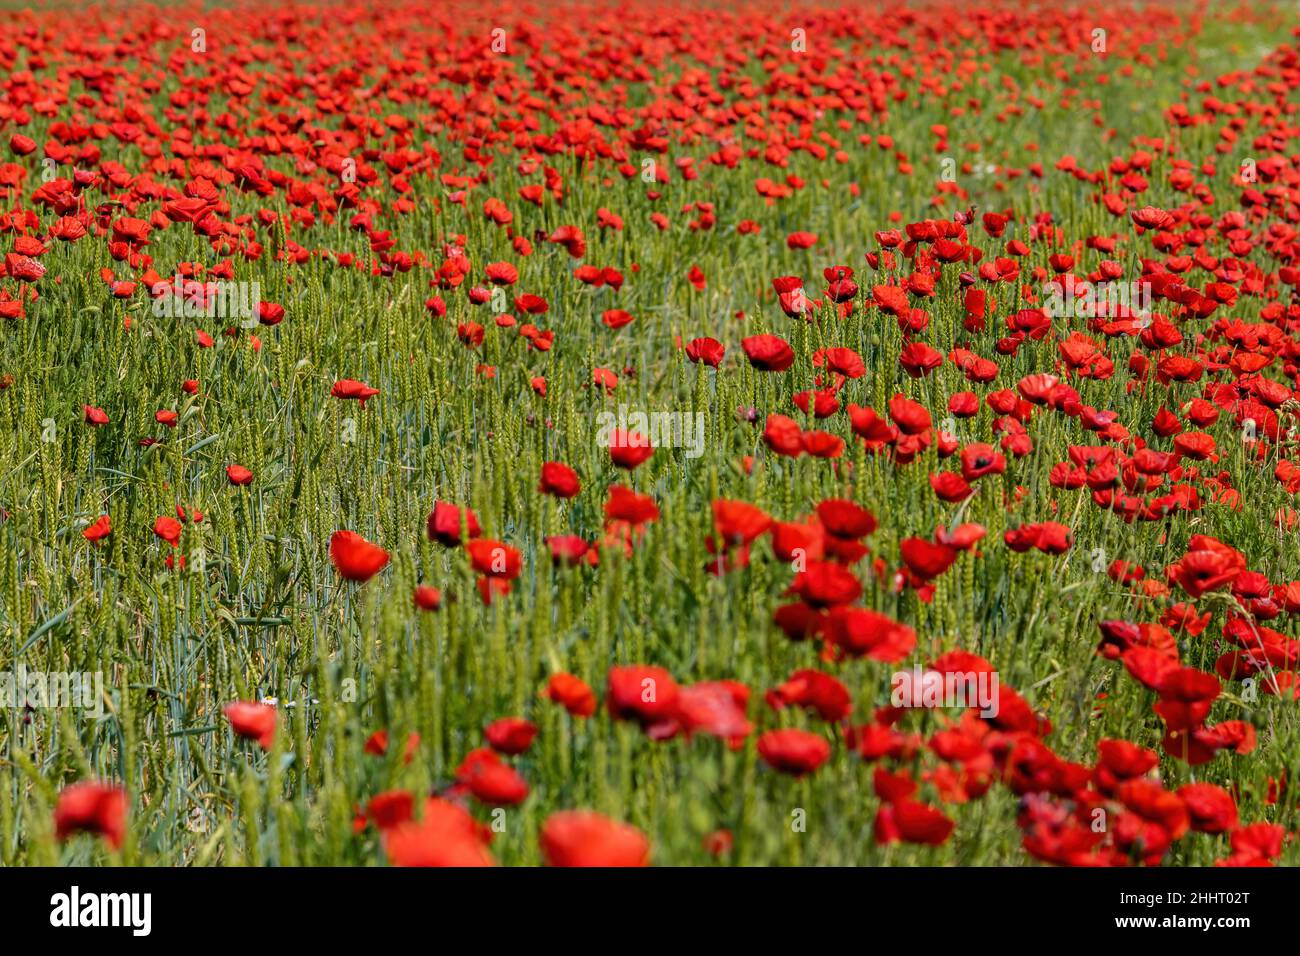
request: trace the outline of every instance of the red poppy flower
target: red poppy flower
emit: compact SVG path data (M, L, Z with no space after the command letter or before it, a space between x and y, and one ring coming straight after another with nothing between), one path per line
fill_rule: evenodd
M728 830L716 830L707 835L702 842L703 849L712 856L717 857L724 856L730 852L734 844L733 834Z
M1238 818L1237 806L1229 792L1215 785L1202 782L1185 784L1176 792L1188 810L1191 828L1196 831L1214 834L1227 832L1236 827Z
M1121 658L1128 672L1141 683L1151 689L1158 689L1166 678L1180 667L1175 651L1171 654L1168 649L1146 646L1135 646L1123 651Z
M476 867L493 865L494 861L486 845L482 831L471 815L459 805L440 798L433 797L426 800L420 820L409 820L386 829L383 834L383 845L389 860L396 867Z
M572 498L580 492L580 483L576 472L568 466L557 462L547 462L542 465L539 492L548 493L560 498Z
M857 539L867 536L874 532L879 525L874 513L847 499L826 499L818 504L816 510L818 518L828 532L840 538Z
M427 518L426 529L429 539L436 541L448 547L458 547L462 540L462 520L464 524L464 533L469 538L477 538L482 532L477 518L472 509L464 508L464 517L460 507L444 502L437 502Z
M1169 567L1166 572L1169 580L1177 584L1193 598L1199 598L1204 594L1231 584L1242 571L1240 565L1227 553L1211 550L1193 550L1184 555L1179 561Z
M969 551L981 540L987 535L987 528L977 523L965 523L956 527L950 532L945 530L942 526L936 530L935 539L940 543L945 544L962 551Z
M866 366L862 358L855 350L845 347L834 347L820 350L813 355L813 367L819 367L823 365L832 371L849 379L857 379L866 374Z
M573 675L565 673L559 673L551 676L542 695L559 704L572 716L585 718L594 715L597 705L596 695L585 682Z
M791 641L801 641L809 639L821 633L826 620L825 613L802 602L780 606L773 612L773 621Z
M371 387L360 381L349 379L343 379L336 382L331 389L331 393L335 398L357 400L363 408L369 398L379 394L380 390Z
M97 543L109 535L112 530L110 517L107 515L103 515L94 522L83 530L82 534L85 539L93 543Z
M414 797L409 791L401 790L381 792L371 799L366 806L366 816L379 830L384 831L409 821L413 818L415 805Z
M849 657L868 657L877 661L894 662L902 660L910 654L916 645L916 635L912 629L876 611L863 608L840 606L831 609L826 616L824 628L827 642Z
M1192 667L1181 667L1164 675L1156 689L1161 698L1154 706L1155 711L1164 719L1168 728L1173 731L1184 730L1200 726L1208 716L1214 701L1222 690L1217 676Z
M902 841L924 845L938 846L947 841L956 824L938 810L913 800L901 800L896 802L882 804L878 811L874 827L875 841L880 844Z
M435 611L440 608L442 599L441 593L436 587L421 584L416 586L413 592L413 603L415 607L427 611Z
M766 444L776 453L790 457L798 457L804 450L801 430L797 422L783 415L772 414L767 417L763 438Z
M931 427L931 415L924 407L900 394L895 394L889 403L889 415L901 431L910 435L920 434Z
M742 747L744 738L752 732L754 726L745 718L750 689L736 681L715 681L699 683L680 689L677 707L676 720L688 737L696 733L706 733L724 739L734 748Z
M925 580L930 580L944 573L955 561L959 551L947 545L933 542L919 538L907 538L900 543L900 549L904 563L913 574Z
M102 409L88 405L83 405L84 419L87 424L98 426L109 424L109 417Z
M624 522L636 526L657 520L660 513L658 507L650 496L637 493L621 485L611 485L608 490L609 497L604 510L607 522Z
M747 545L766 532L771 527L772 519L761 509L747 502L730 500L715 500L712 504L715 532L726 546Z
M490 806L512 806L523 802L527 797L529 790L527 783L515 769L503 763L482 761L475 764L462 781L474 797L481 802Z
M806 569L797 574L787 593L796 594L813 607L824 607L851 603L860 596L862 589L861 581L850 571L835 562L815 561L808 563Z
M241 486L251 484L254 476L250 470L238 464L234 464L226 466L225 470L229 481L232 485Z
M390 557L386 550L368 541L360 535L348 530L335 531L331 536L329 546L329 556L338 573L347 580L363 583L375 575L389 563Z
M612 667L608 673L607 707L611 716L616 719L637 721L652 735L673 731L671 725L675 722L679 693L679 687L669 672L661 667L636 665Z
M223 711L236 735L243 738L255 740L263 750L269 750L273 744L277 721L277 712L274 706L257 702L237 701L225 706Z
M931 373L943 363L943 355L937 350L922 342L910 342L902 348L899 358L899 363L911 378L920 378Z
M524 752L530 747L537 732L537 726L524 718L507 717L496 720L485 729L485 735L490 746L498 752L509 755L517 755Z
M1117 796L1124 806L1148 822L1158 825L1172 841L1178 839L1186 833L1191 823L1187 808L1178 795L1165 789L1159 781L1148 779L1127 780L1119 786Z
M46 268L36 259L13 253L6 253L4 260L5 271L7 275L21 282L36 282L45 274Z
M719 367L725 354L725 349L723 345L714 339L706 337L693 339L686 347L685 352L688 359L693 362L706 364L715 368Z
M284 319L286 312L283 306L275 303L259 301L255 307L255 314L258 320L262 325L273 326L277 325Z
M68 786L59 793L53 816L57 840L65 841L78 832L88 832L102 837L111 848L119 849L125 839L128 798L126 791L120 786L93 781L86 781Z
M1182 456L1198 461L1207 460L1215 454L1216 446L1214 439L1209 435L1203 432L1184 432L1174 436L1174 447Z
M1148 229L1159 229L1168 227L1173 221L1169 213L1156 207L1146 206L1136 210L1131 213L1132 220L1137 226Z
M929 477L930 484L935 493L941 500L954 503L962 501L974 494L974 488L959 474L952 472L942 472Z
M1005 458L989 445L981 443L971 443L964 447L961 454L961 463L962 477L968 482L973 482L986 475L1004 473L1006 466Z
M1021 552L1034 548L1048 554L1057 555L1066 553L1073 546L1073 535L1068 527L1057 522L1048 521L1009 530L1004 533L1004 541L1011 550Z
M614 431L611 437L609 448L612 461L616 466L629 470L633 470L652 456L654 450L648 438L636 432L628 432L620 429Z
M1258 822L1232 830L1230 841L1234 854L1268 860L1281 856L1283 840L1287 837L1286 830L1279 824L1264 822Z
M515 306L520 311L532 315L540 315L549 312L549 305L544 298L530 293L525 293L515 297Z
M767 731L758 738L758 756L773 769L796 776L803 776L814 771L827 761L831 754L831 745L826 739L816 734L794 728Z
M544 823L539 836L542 855L547 865L558 867L638 867L648 865L651 850L649 842L641 832L630 825L618 822L591 811L574 810L554 813Z
M492 578L504 580L512 580L518 577L522 570L522 558L518 550L493 539L479 538L466 543L465 548L470 557L472 566L477 573Z
M834 677L813 669L804 669L794 672L787 681L767 693L766 702L775 709L791 706L807 708L815 712L820 719L829 722L837 722L847 719L852 709L852 700L846 687Z
M154 522L153 531L155 535L165 541L173 547L178 547L183 527L181 523L175 519L168 516L161 516Z
M742 339L742 347L752 366L761 371L783 372L793 365L795 357L794 351L786 341L777 336L769 334L762 334Z
M586 539L578 535L557 535L546 537L545 541L550 552L553 564L560 564L572 566L579 564L586 560L595 565L595 552L588 543Z
M1093 773L1093 785L1103 794L1113 794L1119 784L1125 780L1144 776L1157 767L1159 758L1156 752L1124 740L1104 739L1098 743L1098 761Z

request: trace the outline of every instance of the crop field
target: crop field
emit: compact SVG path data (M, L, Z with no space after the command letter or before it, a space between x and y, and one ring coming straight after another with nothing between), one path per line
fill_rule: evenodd
M4 866L1271 866L1297 862L1300 682L1300 9L1284 3L670 3L654 1L394 3L5 5L0 18L0 858Z

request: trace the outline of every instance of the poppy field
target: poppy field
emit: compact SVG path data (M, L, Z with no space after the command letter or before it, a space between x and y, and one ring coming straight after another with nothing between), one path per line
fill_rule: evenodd
M2 865L287 866L1267 866L1296 863L1300 765L1300 68L1300 16L1289 4L1131 3L702 4L599 0L458 5L395 2L51 6L0 11L0 860Z

